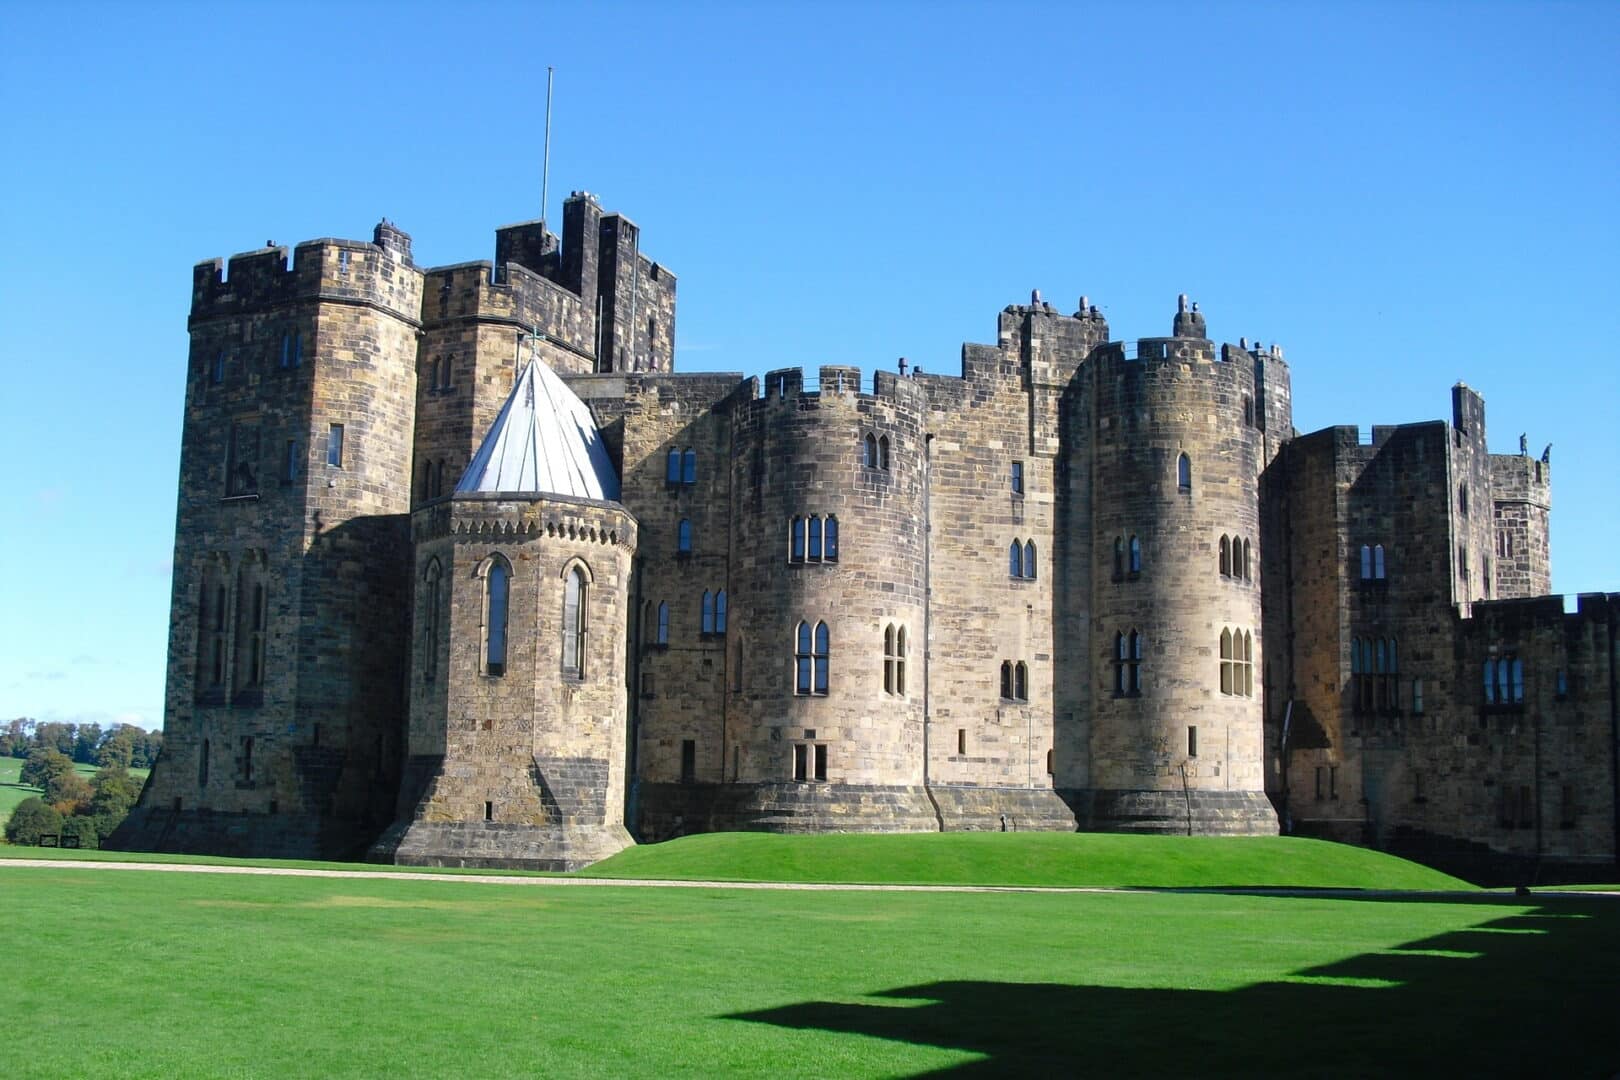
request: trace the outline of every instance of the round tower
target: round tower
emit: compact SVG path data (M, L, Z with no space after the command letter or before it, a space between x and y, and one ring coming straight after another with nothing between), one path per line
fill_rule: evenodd
M798 369L767 374L764 396L743 405L737 414L733 485L736 514L733 535L724 789L712 827L808 831L906 831L938 828L923 785L923 695L926 459L920 393L910 382L880 373L875 393L861 393L858 368L822 367L818 389L806 390Z
M1093 828L1196 833L1276 833L1276 816L1264 793L1259 478L1265 455L1264 435L1256 420L1255 366L1244 350L1217 350L1204 335L1203 316L1182 297L1172 337L1103 346L1084 368L1092 410L1091 720L1088 735L1090 818Z

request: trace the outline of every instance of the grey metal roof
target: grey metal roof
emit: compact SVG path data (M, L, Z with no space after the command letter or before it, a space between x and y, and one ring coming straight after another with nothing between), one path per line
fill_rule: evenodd
M621 484L589 409L547 365L535 358L528 364L456 488L457 493L559 494L599 500L619 500Z

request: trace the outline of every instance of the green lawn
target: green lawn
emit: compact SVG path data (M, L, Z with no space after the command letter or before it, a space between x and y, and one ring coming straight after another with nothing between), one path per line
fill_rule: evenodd
M1468 902L1150 893L940 894L488 885L442 879L346 880L0 867L0 891L28 962L0 993L10 1076L532 1076L615 1075L906 1076L938 1070L1109 1075L1610 1075L1620 1064L1610 1013L1620 991L1620 904L1564 897L1523 900L1482 895Z
M4 755L0 760L0 827L4 826L15 806L27 798L42 794L41 789L20 784L19 778L24 759ZM88 779L98 771L94 765L75 764L75 771ZM146 769L130 769L131 775L144 781L150 770Z
M628 849L586 870L590 876L692 880L1021 885L1075 887L1307 887L1444 890L1473 888L1467 883L1421 865L1362 848L1298 838L1234 838L1071 833L976 833L782 836L759 833L726 833L692 836L669 842Z

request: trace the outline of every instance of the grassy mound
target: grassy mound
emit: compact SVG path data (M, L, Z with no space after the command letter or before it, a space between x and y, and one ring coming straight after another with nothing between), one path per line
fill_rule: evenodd
M1319 841L1284 837L1230 838L1071 833L973 833L791 836L756 833L704 834L628 849L586 870L587 876L684 880L995 885L1062 887L1282 887L1440 890L1473 888L1467 883L1424 866L1367 849Z

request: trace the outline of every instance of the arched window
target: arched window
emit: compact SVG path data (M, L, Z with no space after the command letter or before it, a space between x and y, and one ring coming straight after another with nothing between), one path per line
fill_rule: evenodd
M208 782L210 763L210 741L205 738L202 743L199 756L198 777L198 787L206 787Z
M264 567L257 554L249 554L237 574L235 620L235 660L233 683L236 692L261 689L263 685L268 611Z
M897 631L896 640L895 665L895 692L903 696L906 692L906 674L907 632L905 626L900 626Z
M1177 467L1177 477L1178 491L1182 493L1190 493L1192 482L1192 473L1190 459L1186 452L1179 455Z
M1251 552L1250 540L1244 539L1242 543L1242 563L1243 571L1242 576L1245 581L1252 581L1250 564Z
M803 562L805 558L805 523L803 517L795 516L790 522L790 562Z
M1245 631L1243 637L1243 662L1242 666L1243 682L1243 695L1253 697L1253 657L1252 636L1250 632Z
M1014 671L1014 699L1020 701L1028 701L1028 668L1026 662L1020 661L1015 664Z
M441 587L442 570L438 558L430 559L424 573L423 608L422 667L424 682L435 682L437 669L439 630L441 615Z
M667 601L661 601L658 606L657 611L656 636L655 640L658 645L666 647L669 643L669 609Z
M813 630L808 622L801 621L797 628L795 642L795 693L801 695L827 695L828 687L829 633L825 622L818 622Z
M677 535L677 552L689 554L692 549L692 527L689 519L681 519L678 524Z
M702 595L701 608L701 632L706 635L715 633L715 611L713 594L706 589Z
M679 484L681 477L681 461L679 449L672 448L668 451L666 463L666 484Z
M1008 552L1009 564L1009 573L1012 578L1022 578L1022 545L1015 539L1009 546Z
M1220 638L1219 646L1220 666L1220 690L1222 694L1231 695L1235 693L1235 674L1232 636L1230 630L1223 628Z
M892 623L885 627L884 634L884 655L883 678L884 692L891 695L896 693L895 686L895 644L896 628Z
M890 441L887 435L880 437L878 446L879 456L879 468L885 471L890 470Z
M1378 580L1386 580L1385 548L1382 544L1374 545L1372 550L1373 570L1373 579Z
M1116 580L1124 577L1124 537L1116 537L1114 545L1114 555L1113 574Z
M827 695L829 686L829 674L828 670L830 649L830 637L827 625L824 621L816 624L814 640L814 659L815 663L814 694Z
M1138 537L1133 535L1129 541L1129 570L1131 574L1140 574L1142 567L1142 549Z
M1114 657L1115 679L1114 691L1116 695L1123 695L1127 692L1128 678L1126 670L1127 650L1127 640L1123 632L1116 632L1114 647Z
M1022 577L1032 580L1036 578L1036 549L1033 539L1025 542L1023 549L1023 558Z
M484 674L498 677L504 675L507 663L507 631L511 567L501 555L495 555L488 561L485 572Z
M584 569L575 565L566 574L563 619L563 672L565 676L580 679L584 678L584 661L586 654L588 623L587 615L588 609L587 600L588 590Z
M873 434L869 433L864 436L864 451L863 464L869 468L877 468L879 463L877 439Z
M681 480L684 485L693 485L696 481L696 457L695 450L687 447L682 454L682 471Z
M1013 675L1012 670L1013 666L1011 661L1002 661L1000 675L1000 697L1004 700L1011 700L1013 696Z
M1141 682L1140 667L1143 655L1143 637L1137 630L1132 630L1129 637L1130 693L1137 694L1141 693Z
M1362 545L1360 549L1360 576L1362 580L1372 580L1373 576L1372 565L1372 548L1368 545Z
M838 521L835 515L830 515L825 519L824 528L824 561L837 561L839 552L839 532Z
M1231 576L1231 559L1230 542L1227 536L1223 534L1219 541L1219 571L1222 576Z
M813 515L808 518L808 548L807 557L809 561L820 561L823 556L823 522L821 516Z
M799 695L807 695L811 693L813 669L812 642L812 629L808 623L802 621L798 624L795 640L795 693Z
M728 604L726 591L722 589L716 593L715 602L715 617L714 622L716 634L722 635L727 634Z

